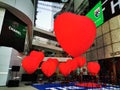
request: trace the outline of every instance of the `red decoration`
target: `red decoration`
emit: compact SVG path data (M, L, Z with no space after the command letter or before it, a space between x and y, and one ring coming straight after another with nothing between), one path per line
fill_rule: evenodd
M73 71L77 69L78 67L77 61L76 60L72 60L68 59L66 63L66 65L67 63L71 71Z
M39 65L39 63L37 59L35 58L29 57L31 56L25 56L27 57L23 58L22 62L22 66L27 73L30 74L31 74L35 72Z
M87 82L89 83L76 83L75 85L77 86L90 88L100 88L103 86L100 84L95 83L91 82ZM97 90L98 89L96 89L96 90Z
M84 57L75 57L74 60L76 60L78 65L79 68L80 66L80 68L84 66L86 62L86 58Z
M23 58L22 62L22 66L27 73L30 74L34 73L36 71L44 57L44 53L43 52L33 51L30 53L30 56L25 56L27 57Z
M64 63L60 63L59 66L59 70L61 74L65 76L65 77L69 75L71 71L69 64L68 65L65 61Z
M41 68L42 72L48 77L52 76L55 72L58 64L58 60L56 59L48 58L48 60L42 63Z
M89 18L85 16L82 16L74 14L69 12L64 12L66 13L61 14L58 16L57 17L54 22L54 28L56 37L59 43L64 50L70 55L74 57L80 56L82 54L91 46L95 38L96 34L96 27L93 21Z
M100 71L100 67L99 63L95 62L89 62L87 65L87 66L89 73L91 73L93 75L99 74L97 73Z
M43 60L44 56L44 53L43 52L35 51L31 51L30 55L31 57L35 57L39 59L39 60Z

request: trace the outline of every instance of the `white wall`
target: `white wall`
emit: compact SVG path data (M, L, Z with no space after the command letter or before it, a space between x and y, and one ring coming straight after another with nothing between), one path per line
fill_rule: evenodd
M3 21L5 13L5 9L4 8L0 8L0 35L1 33L1 32Z
M11 68L13 66L21 66L21 59L19 57L18 59L19 53L17 50L13 49L12 48L11 57L10 63L9 67Z
M8 75L9 67L11 56L12 48L6 47L2 47L1 45L0 50L0 86L5 86L7 81Z

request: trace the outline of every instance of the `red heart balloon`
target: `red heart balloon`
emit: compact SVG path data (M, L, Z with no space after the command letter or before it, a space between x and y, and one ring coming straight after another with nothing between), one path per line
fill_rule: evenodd
M67 65L68 67L69 65L70 70L73 71L77 69L78 67L77 61L75 60L68 59L66 63Z
M53 64L57 66L58 64L58 59L54 58L48 58L47 61L55 63Z
M43 52L33 51L30 53L30 56L25 56L27 57L23 58L22 62L22 66L28 74L31 74L35 72L39 66L44 57L44 53Z
M97 73L100 71L100 67L99 63L95 62L89 62L87 65L87 66L89 73L91 73L93 75L99 74Z
M77 61L78 67L80 67L80 68L84 66L86 62L86 58L84 57L75 57L74 60Z
M39 61L42 61L44 57L44 53L43 52L35 51L34 50L30 52L30 56L33 57L35 57L39 59Z
M70 55L74 57L80 56L82 54L91 46L95 38L96 34L96 27L93 21L89 18L85 16L82 16L74 14L69 12L64 12L66 13L63 13L57 16L57 17L54 22L54 28L56 37L59 43L64 50Z
M59 67L59 70L61 74L65 76L65 77L69 75L71 71L70 67L65 61L64 63L60 63L58 67Z
M41 68L42 72L48 77L49 77L54 74L54 73L56 70L58 64L58 60L56 59L48 58L48 60L42 63Z
M22 66L27 73L30 74L34 73L37 69L39 65L39 63L37 59L35 58L29 57L31 56L25 56L27 57L23 58L22 62Z

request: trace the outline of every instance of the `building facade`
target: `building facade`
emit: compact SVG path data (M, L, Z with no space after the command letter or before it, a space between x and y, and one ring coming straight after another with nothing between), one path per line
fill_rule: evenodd
M106 75L112 76L111 75L112 72L114 76L114 82L118 82L118 81L120 78L116 78L120 75L119 71L120 73L119 65L120 67L120 11L120 0L96 0L95 2L90 0L74 0L74 12L75 14L87 16L92 19L95 23L97 28L96 39L95 39L93 44L86 52L86 53L82 55L85 56L88 62L94 61L95 62L99 62L101 67L101 71L100 72ZM70 7L66 6L68 7L66 8L72 8ZM71 1L73 0L69 0ZM62 11L64 11L63 9Z
M23 57L24 54L27 55L30 48L31 48L32 40L32 28L34 21L34 7L32 1L33 0L0 0L0 57L1 61L0 66L0 86L4 86L6 85L8 80L10 80L12 76L11 73L12 69L11 71L12 66L21 66L21 59L17 57L20 55L22 55ZM22 73L23 73L23 71L19 72Z

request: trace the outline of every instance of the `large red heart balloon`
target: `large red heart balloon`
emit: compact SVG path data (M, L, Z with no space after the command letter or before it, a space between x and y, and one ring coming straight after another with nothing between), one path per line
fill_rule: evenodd
M58 60L56 59L48 58L48 60L42 63L41 68L42 72L48 77L49 77L54 74L54 73L56 70L58 64Z
M70 55L74 57L80 56L82 54L91 46L95 38L96 34L96 27L93 21L89 18L85 16L82 16L74 14L69 12L64 12L66 13L63 13L57 16L57 17L54 22L54 28L56 37L59 43L64 50Z
M99 74L98 73L100 70L100 66L98 62L89 62L87 65L87 66L89 73L91 73L93 75Z

